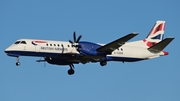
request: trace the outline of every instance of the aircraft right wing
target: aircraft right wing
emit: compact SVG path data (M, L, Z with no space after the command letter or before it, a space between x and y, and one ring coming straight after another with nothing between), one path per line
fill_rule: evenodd
M174 38L167 38L158 43L154 45L147 49L150 51L155 52L159 52L163 50Z
M136 36L138 33L131 33L127 35L114 41L107 44L97 49L98 52L104 52L109 54L116 49L125 44L125 42L126 42Z

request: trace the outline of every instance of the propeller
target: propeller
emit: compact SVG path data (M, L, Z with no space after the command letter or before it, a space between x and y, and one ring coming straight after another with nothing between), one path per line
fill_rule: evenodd
M72 45L74 47L78 47L78 45L77 45L79 42L82 36L81 34L76 40L76 32L74 30L73 36L74 42L70 40L69 41Z

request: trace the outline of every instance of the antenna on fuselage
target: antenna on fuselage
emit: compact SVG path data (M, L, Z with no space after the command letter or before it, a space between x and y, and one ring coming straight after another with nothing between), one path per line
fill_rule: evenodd
M40 62L44 62L44 69L46 66L46 60L44 60L46 59L42 60L42 57L38 60L35 61L39 63Z

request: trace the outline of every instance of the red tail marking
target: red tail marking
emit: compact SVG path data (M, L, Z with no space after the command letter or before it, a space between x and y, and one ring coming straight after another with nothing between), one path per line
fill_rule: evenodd
M152 42L145 40L143 40L146 44L149 48L150 47L156 44L156 42Z
M164 55L168 55L170 53L163 51Z
M165 26L165 25L166 24L162 23L158 26L156 28L154 24L154 26L148 35L149 36L154 34L159 31L163 31Z
M157 27L156 28L153 33L154 34L159 31L161 31L165 28L163 28L163 23L161 24Z

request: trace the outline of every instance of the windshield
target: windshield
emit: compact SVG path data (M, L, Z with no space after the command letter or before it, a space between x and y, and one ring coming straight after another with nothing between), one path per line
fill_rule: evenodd
M21 44L26 44L26 42L24 41L22 41Z
M26 44L26 41L17 41L13 44Z
M19 44L20 42L21 41L17 41L13 44Z

